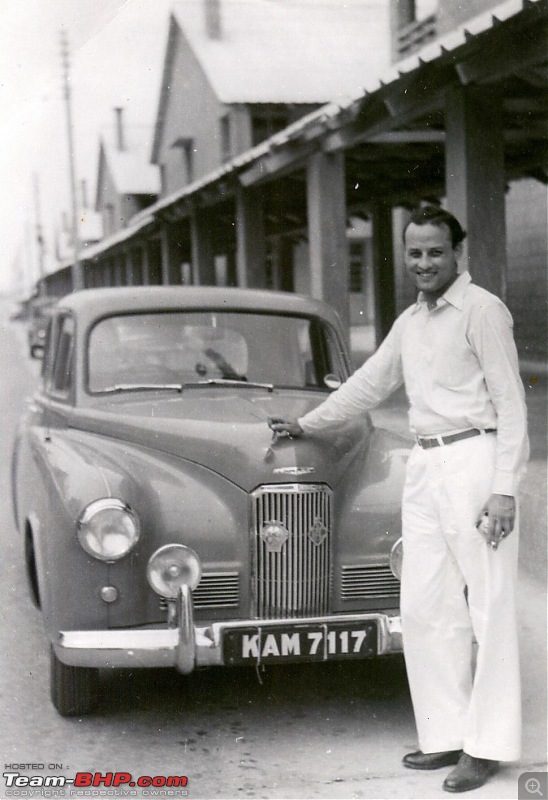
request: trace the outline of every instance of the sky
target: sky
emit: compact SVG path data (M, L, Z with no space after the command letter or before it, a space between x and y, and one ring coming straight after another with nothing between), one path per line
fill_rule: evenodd
M26 290L38 277L36 234L37 221L41 223L45 244L46 271L53 267L55 231L60 227L63 212L70 216L71 209L67 136L66 106L63 97L61 31L65 34L69 47L76 176L79 192L82 180L86 180L89 203L94 203L100 134L114 123L114 107L123 106L126 123L153 126L157 111L171 0L0 0L0 241L2 245L0 264L0 292L11 289ZM373 13L386 14L389 0L370 0ZM438 0L418 0L418 12L422 15L432 9Z
M63 94L61 47L61 31L65 32L69 46L75 162L78 188L86 179L90 204L94 201L100 133L114 124L114 107L123 106L127 124L153 124L157 109L171 0L0 0L0 240L2 247L0 266L0 292L39 276L35 242L37 218L42 223L46 252L46 268L52 264L55 231L60 225L63 210L70 216L71 207L68 156L66 110Z

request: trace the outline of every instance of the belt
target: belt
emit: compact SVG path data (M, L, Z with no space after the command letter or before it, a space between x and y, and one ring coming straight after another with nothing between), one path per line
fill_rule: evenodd
M450 444L468 438L489 433L496 432L496 429L491 428L487 429L482 429L472 428L454 434L440 435L433 437L425 437L417 436L416 439L418 445L426 449Z

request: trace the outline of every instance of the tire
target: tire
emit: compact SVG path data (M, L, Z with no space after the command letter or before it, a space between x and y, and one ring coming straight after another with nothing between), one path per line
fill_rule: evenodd
M99 671L97 668L69 666L62 663L57 657L51 646L50 655L50 689L52 703L60 715L65 717L86 715L94 709L98 698Z

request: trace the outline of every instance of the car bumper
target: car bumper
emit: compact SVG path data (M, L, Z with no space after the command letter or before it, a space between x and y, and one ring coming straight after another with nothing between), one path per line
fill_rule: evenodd
M222 665L226 663L223 648L224 637L228 632L243 629L291 630L308 626L347 625L351 626L374 622L376 627L377 639L375 651L378 656L402 652L401 620L398 615L378 612L341 614L330 616L268 620L241 620L213 623L203 627L194 625L190 592L181 592L170 625L162 628L67 631L61 631L57 642L53 643L56 655L65 664L74 666L128 668L151 667L174 667L183 673L189 673L196 667ZM304 655L299 660L310 660Z

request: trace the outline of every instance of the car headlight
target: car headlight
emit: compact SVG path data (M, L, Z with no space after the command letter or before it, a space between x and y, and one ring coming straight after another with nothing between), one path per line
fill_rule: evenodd
M169 544L160 548L150 557L147 567L147 579L152 589L162 597L170 599L176 598L181 586L186 585L195 590L201 578L202 573L200 560L195 552L187 546L179 544Z
M128 505L117 499L111 498L104 498L90 503L81 514L77 522L77 532L79 541L83 549L93 557L106 562L115 561L125 556L136 544L140 537L140 524L138 516Z
M403 542L401 536L393 546L390 553L389 562L392 573L401 582L403 553Z

